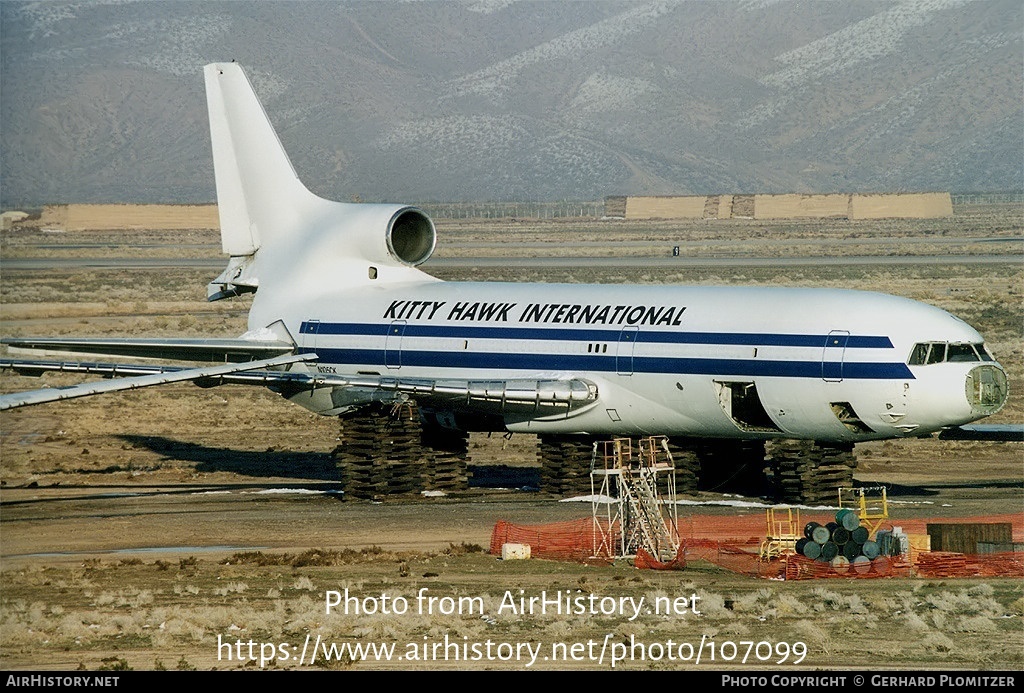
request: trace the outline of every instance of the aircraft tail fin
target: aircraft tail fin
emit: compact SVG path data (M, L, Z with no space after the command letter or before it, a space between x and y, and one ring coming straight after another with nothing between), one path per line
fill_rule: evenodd
M204 67L209 118L224 253L234 256L249 255L258 250L265 240L264 236L287 219L289 202L295 203L312 196L299 179L278 137L242 68L237 63L214 63Z
M207 100L223 251L231 257L228 268L208 286L208 299L212 301L244 293L255 292L259 284L254 255L274 236L286 234L297 219L296 211L315 197L300 181L265 111L240 65L233 63L213 63L204 67Z
M302 184L247 76L237 63L213 63L204 67L223 251L231 256L226 270L208 285L208 299L212 301L272 286L294 299L368 281L400 281L421 276L410 269L430 258L437 237L433 223L422 211L406 205L341 203L317 197ZM280 317L268 308L269 317Z

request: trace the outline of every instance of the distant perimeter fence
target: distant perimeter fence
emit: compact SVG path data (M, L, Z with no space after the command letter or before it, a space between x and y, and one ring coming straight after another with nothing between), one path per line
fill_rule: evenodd
M525 202L438 203L422 203L417 206L433 218L440 219L478 219L501 218L535 219L576 218L599 218L605 215L605 200L591 201Z
M1002 193L952 193L951 196L953 205L970 205L999 204L1024 204L1024 192L1006 192Z
M943 216L952 213L952 206L999 204L1024 204L1024 192L1003 192L999 193L941 193L947 201L939 214L932 210L926 214L917 209L895 214L892 209L864 210L864 206L874 201L895 200L905 206L912 200L929 196L920 194L864 195L839 194L825 195L725 195L687 197L683 196L643 197L609 197L601 200L542 202L427 202L416 205L435 219L569 219L577 218L630 217L626 209L629 199L635 204L644 201L685 207L689 201L695 211L673 211L640 215L636 218L651 217L676 218L788 218L811 217L880 218L888 216ZM765 211L763 215L755 214L755 203L759 198ZM774 215L769 208L772 204L777 208Z

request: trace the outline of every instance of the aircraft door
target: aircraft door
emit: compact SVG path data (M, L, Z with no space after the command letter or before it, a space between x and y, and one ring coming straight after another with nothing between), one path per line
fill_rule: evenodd
M822 378L827 382L841 382L843 378L843 364L846 348L850 333L842 330L833 330L828 335L823 349L822 360Z
M635 326L628 326L621 329L616 355L616 370L619 375L632 375L634 371L634 358L635 346L638 339L639 328Z
M389 369L400 369L402 365L401 352L402 342L407 325L407 321L403 320L393 320L389 326L385 341L385 355L384 353L385 366Z
M302 345L306 347L310 352L315 352L317 345L317 336L319 331L320 321L311 319L306 321L301 328L301 333L306 336L302 341Z

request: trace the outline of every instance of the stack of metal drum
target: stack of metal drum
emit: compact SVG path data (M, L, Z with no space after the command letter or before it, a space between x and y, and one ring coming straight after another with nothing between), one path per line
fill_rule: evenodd
M808 522L804 529L804 537L798 540L795 546L797 553L813 560L831 564L838 572L852 571L863 574L871 570L873 560L880 556L880 546L870 538L870 529L863 525L857 513L847 507L836 512L835 521L822 525L816 522Z

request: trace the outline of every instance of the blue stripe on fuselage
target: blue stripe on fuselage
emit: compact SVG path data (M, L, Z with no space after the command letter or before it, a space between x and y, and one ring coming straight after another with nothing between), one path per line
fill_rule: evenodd
M616 372L625 362L629 362L629 372L637 373L685 375L758 376L821 378L823 374L822 361L653 357L649 356L616 357L603 355L544 354L422 350L403 348L400 355L402 367L416 367L585 372ZM324 364L347 364L385 368L385 349L320 348L300 348L300 353L316 352ZM846 379L914 379L906 364L885 362L843 362L841 377ZM390 361L396 360L397 352L390 355Z
M426 337L464 339L476 338L512 340L536 340L584 342L618 342L622 327L638 327L626 325L613 329L575 328L494 327L463 325L436 325L406 324L404 337ZM640 326L637 341L643 343L697 344L750 346L825 347L828 335L774 334L717 332L677 332L649 329ZM391 323L353 323L303 322L299 329L302 334L311 334L313 326L317 335L385 336ZM864 336L850 335L845 346L849 349L861 348L880 349L894 347L887 336Z

